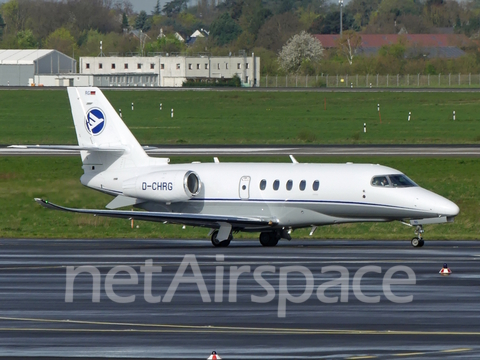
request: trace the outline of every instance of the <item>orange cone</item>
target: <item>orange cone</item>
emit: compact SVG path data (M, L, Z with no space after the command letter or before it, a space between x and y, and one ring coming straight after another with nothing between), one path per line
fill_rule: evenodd
M445 275L450 275L452 272L448 267L446 263L442 266L444 267L438 272L442 275L447 276Z

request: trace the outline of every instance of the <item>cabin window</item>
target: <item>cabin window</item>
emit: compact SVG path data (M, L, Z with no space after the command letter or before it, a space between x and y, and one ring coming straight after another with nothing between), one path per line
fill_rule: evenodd
M260 186L260 190L262 190L262 191L266 189L266 181L264 178L262 181L261 179Z
M320 184L318 180L316 180L313 182L313 186L312 187L314 191L318 191L319 187L319 183Z
M288 180L286 184L286 189L289 191L291 191L293 186L293 182L292 180Z
M276 192L279 188L280 182L279 180L275 180L273 184L273 188Z
M302 191L304 191L306 187L306 181L304 180L302 180L299 185L299 189Z

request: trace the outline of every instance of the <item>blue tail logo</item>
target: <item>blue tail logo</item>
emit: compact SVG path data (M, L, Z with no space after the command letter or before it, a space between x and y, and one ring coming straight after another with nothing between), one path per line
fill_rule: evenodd
M101 133L104 129L106 124L106 118L104 113L100 109L96 108L92 109L90 109L87 114L85 123L87 132L92 135L95 136L101 134Z

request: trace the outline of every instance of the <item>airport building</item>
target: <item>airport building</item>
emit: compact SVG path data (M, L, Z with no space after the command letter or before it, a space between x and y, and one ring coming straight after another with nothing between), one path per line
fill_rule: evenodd
M49 77L49 86L70 86L74 84L74 75L76 72L76 60L56 50L40 49L30 49L26 50L14 49L9 50L0 50L0 86L31 86L32 84L41 85L40 77Z
M206 79L232 78L235 74L240 78L243 86L257 86L260 78L260 59L253 54L249 56L227 56L223 57L206 55L188 56L169 54L143 57L136 56L132 57L105 56L101 57L81 57L79 61L79 73L83 76L93 76L91 85L104 87L111 86L162 87L181 87L184 82L189 79L201 80Z

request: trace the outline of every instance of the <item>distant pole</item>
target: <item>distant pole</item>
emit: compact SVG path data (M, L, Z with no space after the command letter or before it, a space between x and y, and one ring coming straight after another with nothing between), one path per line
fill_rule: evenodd
M411 119L411 112L409 112L408 117L408 121L412 120Z
M377 110L379 113L380 109L380 104L377 104Z
M381 116L380 108L380 104L377 104L377 108L379 116L380 123L382 123Z
M162 110L162 103L160 103L159 106L159 110Z
M364 125L363 132L366 133L367 132L366 123L364 123Z
M456 119L456 115L454 110L453 112L453 121L457 120Z
M327 103L326 102L326 96L324 99L324 110L326 110Z
M132 101L131 106L132 112L134 109L134 104Z
M119 115L122 119L123 118L121 109L119 109Z
M174 110L172 107L171 112L171 118L175 117L174 116Z
M339 0L340 10L340 37L342 37L343 33L343 0Z

